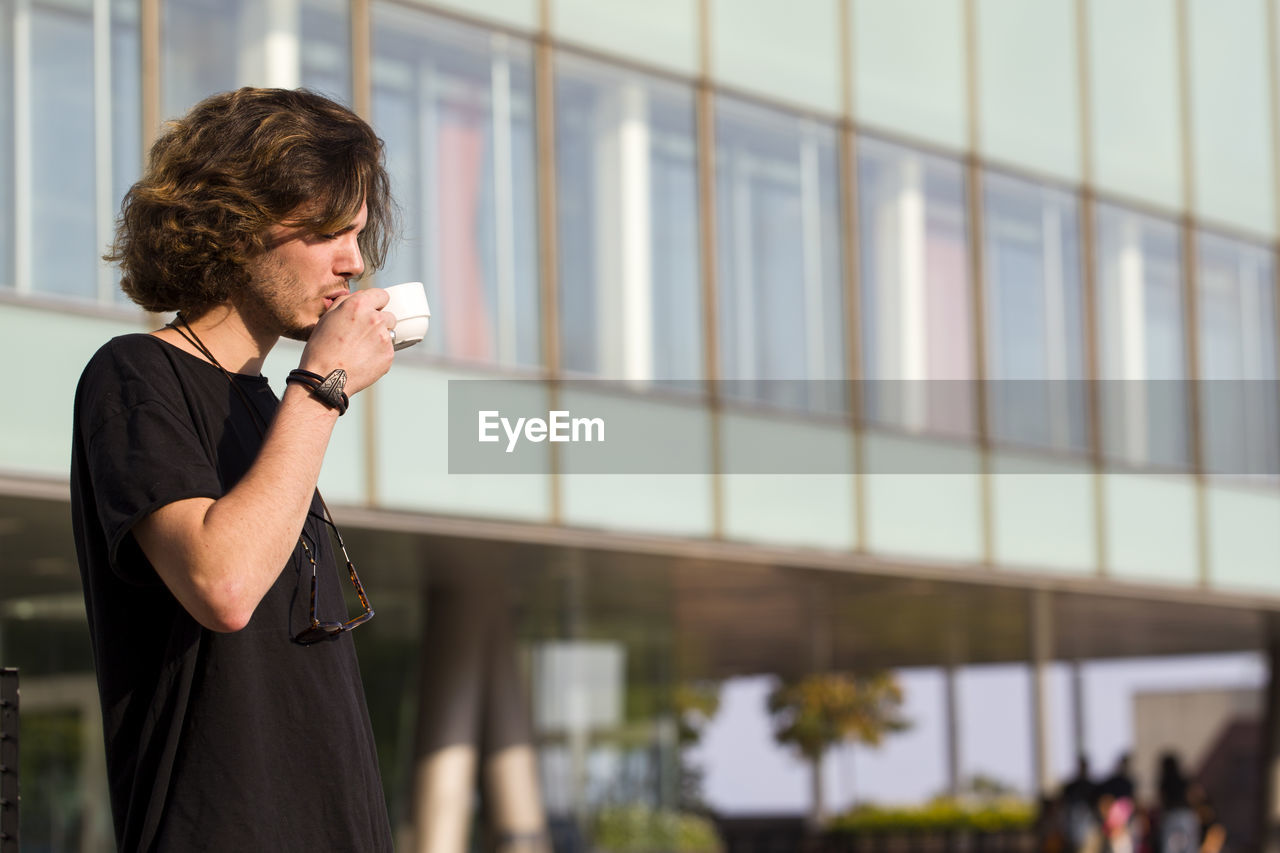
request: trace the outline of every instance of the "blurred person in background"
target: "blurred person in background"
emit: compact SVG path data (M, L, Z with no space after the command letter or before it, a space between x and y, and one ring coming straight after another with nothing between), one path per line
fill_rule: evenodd
M1134 806L1132 798L1117 798L1104 792L1099 799L1098 811L1101 817L1103 827L1104 849L1108 853L1134 853L1140 847L1134 831Z
M1138 809L1135 797L1135 787L1131 774L1131 755L1125 752L1119 758L1111 775L1098 785L1098 815L1104 826L1104 832L1113 851L1128 853L1142 849L1144 838L1145 815Z
M1156 853L1196 853L1200 848L1201 835L1199 819L1189 800L1189 783L1181 768L1178 756L1172 752L1165 752L1160 756L1158 776L1158 807L1155 833L1157 841Z
M1199 845L1200 853L1221 853L1227 845L1227 832L1204 786L1199 781L1192 781L1188 784L1187 795L1188 803L1196 815L1200 829Z
M1066 782L1062 791L1063 810L1068 848L1073 851L1096 850L1101 842L1102 828L1097 809L1097 787L1090 778L1088 757L1081 752L1077 757L1076 775Z
M1129 753L1124 753L1119 758L1111 775L1098 786L1099 794L1109 795L1116 800L1126 799L1133 801L1135 797L1135 787L1131 773L1131 757Z

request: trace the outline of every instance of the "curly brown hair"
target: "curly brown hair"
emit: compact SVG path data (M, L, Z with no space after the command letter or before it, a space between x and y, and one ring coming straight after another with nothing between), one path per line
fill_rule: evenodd
M155 312L180 311L192 318L226 301L251 282L246 263L263 252L269 227L288 222L318 235L343 229L357 216L362 202L367 204L367 223L357 239L368 270L384 264L394 228L394 211L382 142L367 123L345 107L313 91L246 88L207 97L182 118L168 123L151 149L147 169L123 199L114 245L104 259L121 265L123 291L142 308Z

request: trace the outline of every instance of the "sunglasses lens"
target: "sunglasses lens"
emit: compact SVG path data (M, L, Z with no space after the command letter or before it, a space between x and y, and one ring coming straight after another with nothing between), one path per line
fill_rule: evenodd
M310 627L298 634L294 639L299 643L306 644L315 643L333 636L341 632L343 629L342 623L329 622Z

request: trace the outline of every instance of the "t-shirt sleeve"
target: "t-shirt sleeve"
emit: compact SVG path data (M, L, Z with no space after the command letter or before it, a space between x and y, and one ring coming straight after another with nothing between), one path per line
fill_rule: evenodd
M159 580L129 534L136 523L159 508L179 500L196 497L219 498L224 490L207 451L190 419L182 416L179 409L153 393L151 383L139 384L130 367L109 364L90 378L83 403L97 408L90 418L92 427L84 442L93 495L113 570L124 579L135 583L155 583ZM158 378L162 393L168 377L162 373ZM136 553L122 554L122 549L137 549Z

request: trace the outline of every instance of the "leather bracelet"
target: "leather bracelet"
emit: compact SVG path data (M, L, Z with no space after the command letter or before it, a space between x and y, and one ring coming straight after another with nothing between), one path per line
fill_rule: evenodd
M326 405L338 411L339 415L345 414L349 406L349 398L343 391L346 379L346 372L340 368L334 370L324 377L316 373L299 368L290 372L286 379L286 384L297 384L307 388L314 397Z

